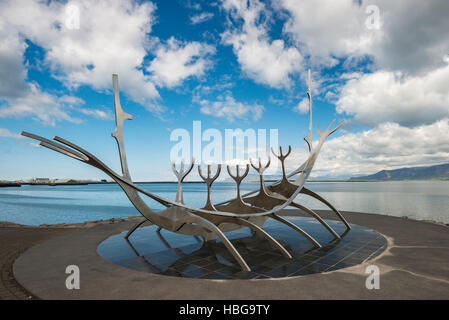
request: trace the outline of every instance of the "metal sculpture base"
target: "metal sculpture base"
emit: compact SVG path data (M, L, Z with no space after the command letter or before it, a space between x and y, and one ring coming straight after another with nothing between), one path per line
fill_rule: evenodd
M311 218L301 217L286 217L294 224L306 230L319 241L328 244L321 248L317 248L304 238L298 238L294 230L273 220L268 220L265 225L265 230L285 247L291 255L291 260L270 243L248 229L244 228L226 233L227 238L231 240L234 246L244 257L252 271L243 273L221 241L213 241L205 242L193 237L185 236L167 231L156 226L146 226L136 231L135 236L128 240L124 239L124 233L110 237L99 245L98 250L100 256L105 253L104 258L123 267L155 274L178 277L210 279L260 279L296 276L335 270L355 265L361 263L367 259L372 259L383 251L387 243L386 239L378 233L361 226L355 226L340 240L336 239ZM340 233L345 232L346 228L342 222L326 221L335 230Z

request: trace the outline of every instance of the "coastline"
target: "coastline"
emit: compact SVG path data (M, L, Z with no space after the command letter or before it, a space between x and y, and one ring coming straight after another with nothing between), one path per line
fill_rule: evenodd
M118 184L114 181L93 181L91 182L70 182L48 183L32 183L28 182L12 183L0 183L0 188L15 188L23 186L21 185L40 186L79 186L83 185L106 184ZM343 182L346 183L369 182L406 182L445 181L449 181L449 179L405 179L397 180L393 179L387 180L364 180L338 179L334 180L326 179L321 180L319 179L311 179L306 181L309 183L339 183ZM177 181L135 181L134 184L177 184ZM183 183L188 184L204 184L204 181L183 181ZM270 183L279 181L276 179L265 179L265 182ZM217 181L217 183L228 182L232 182L232 180L226 180L222 181ZM257 179L248 181L253 183L257 183L260 181Z
M19 224L11 222L5 221L0 221L0 228L18 228L41 229L49 228L62 229L79 229L90 228L99 225L111 224L130 221L134 221L139 220L143 218L142 216L130 216L126 218L114 218L103 220L91 220L83 222L75 223L42 224L40 225L29 225ZM449 227L449 223L447 223L440 221L425 219L415 219L404 216L398 217L386 214L358 212L359 214L376 215L399 218L401 219L419 222L429 223L442 226ZM298 211L295 209L285 209L281 215L288 215L292 212ZM325 210L319 210L322 211L327 211Z
M52 224L30 225L19 224L15 223L6 221L0 221L0 228L16 228L39 229L52 228L57 229L77 229L90 228L99 225L111 224L130 221L135 221L144 218L141 216L132 216L125 218L113 218L105 220L92 220L83 222L75 223L64 223Z

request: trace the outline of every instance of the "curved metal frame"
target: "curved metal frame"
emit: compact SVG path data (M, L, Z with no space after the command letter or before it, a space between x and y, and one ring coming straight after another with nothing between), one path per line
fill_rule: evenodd
M285 155L280 147L280 154L276 155L281 162L283 174L282 179L266 188L263 179L263 172L268 166L270 162L263 169L259 158L259 168L251 162L252 167L259 172L261 180L261 187L257 196L253 197L247 197L258 190L241 196L240 189L240 184L249 172L249 164L241 177L238 164L235 177L230 171L230 167L226 166L228 173L235 180L237 187L237 197L214 206L211 201L211 186L220 173L221 166L219 166L216 174L211 178L209 165L207 179L202 175L201 168L198 168L201 178L206 182L208 190L207 201L205 207L201 209L188 206L184 204L182 193L182 182L194 167L194 158L188 169L184 172L184 162L181 163L181 168L178 172L173 162L173 170L178 179L178 189L175 201L168 200L141 188L132 181L128 168L123 137L123 121L132 119L132 116L124 112L120 103L118 87L118 75L113 75L113 88L116 128L112 134L117 143L120 158L122 175L116 173L97 158L82 148L60 137L54 137L54 141L26 132L21 133L25 136L40 141L40 145L68 156L97 168L109 176L120 186L136 209L141 213L145 220L140 221L130 229L125 238L127 239L139 226L148 221L170 231L196 236L200 235L206 240L212 240L218 236L245 272L251 269L221 229L223 224L227 224L238 228L248 227L262 236L287 257L292 258L285 248L258 225L263 223L268 217L285 224L302 234L317 247L321 246L316 240L299 227L284 218L277 216L279 212L288 206L293 206L304 210L323 224L334 236L339 237L316 213L295 203L294 200L300 192L313 197L329 206L345 224L348 231L350 226L339 212L327 201L312 191L305 189L304 185L312 170L321 148L326 138L341 126L343 121L331 130L332 123L323 131L318 127L320 139L315 148L312 147L311 112L311 94L310 90L311 78L309 69L309 89L307 93L309 98L309 132L305 139L309 147L309 157L304 163L288 175L285 172L284 160L291 153L291 145ZM141 198L139 194L143 194L160 203L167 208L157 212L153 211ZM251 201L259 197L265 197L272 202L263 206L256 201ZM288 178L299 174L294 183L290 182Z

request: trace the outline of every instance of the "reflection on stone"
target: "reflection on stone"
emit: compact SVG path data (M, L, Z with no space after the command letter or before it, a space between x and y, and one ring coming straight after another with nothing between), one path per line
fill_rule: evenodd
M313 219L300 217L288 217L293 222L314 236L324 247L316 249L307 239L299 237L294 230L273 220L266 223L264 228L280 242L292 254L293 260L285 257L265 239L253 233L247 228L232 231L227 233L228 237L250 266L252 272L243 272L221 241L213 242L204 242L196 237L182 235L159 229L154 225L138 229L130 240L124 238L124 233L116 235L107 239L99 245L98 252L102 257L112 262L125 267L145 272L169 276L191 278L218 279L258 279L296 276L335 270L359 264L380 254L386 247L386 239L378 233L363 227L355 225L340 240L336 239L320 225L315 223ZM334 221L326 221L338 232L342 233L347 229L343 223Z

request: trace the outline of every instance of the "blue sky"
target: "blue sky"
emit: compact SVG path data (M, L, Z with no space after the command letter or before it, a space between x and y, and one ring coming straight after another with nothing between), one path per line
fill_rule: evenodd
M418 1L378 1L369 3L350 1L295 1L291 0L253 1L228 0L215 2L186 0L160 1L78 1L3 1L0 5L0 70L0 179L16 179L37 177L68 178L105 178L94 169L34 144L18 135L23 129L46 137L61 136L91 151L117 171L119 162L115 143L109 134L114 130L111 74L118 73L122 107L135 118L125 123L125 140L130 170L136 180L171 179L170 164L170 132L178 127L191 130L193 121L200 120L203 128L230 129L279 129L279 144L295 148L288 163L291 167L306 156L304 138L307 133L308 117L305 107L307 69L312 69L314 102L313 117L315 130L318 123L325 127L333 119L345 120L345 126L329 139L316 166L315 176L343 177L410 165L426 165L447 162L449 153L449 96L446 83L449 78L448 55L449 43L448 24L442 12L448 8L447 2L437 1L424 5Z

